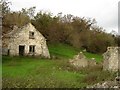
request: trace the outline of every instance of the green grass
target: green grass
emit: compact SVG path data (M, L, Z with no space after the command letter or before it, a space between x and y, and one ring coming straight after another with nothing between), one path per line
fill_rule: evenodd
M58 60L53 60L36 58L24 57L8 57L4 56L3 59L4 61L6 58L9 59L3 62L2 70L3 68L3 87L13 88L11 87L20 88L26 87L31 88L82 88L86 86L87 85L93 84L104 79L104 80L113 78L114 75L110 74L109 72L105 72L101 71L101 67L97 66L97 67L88 68L84 68L79 70L74 69L68 64L68 60L64 59Z
M49 50L51 54L52 55L59 56L57 57L69 58L73 58L74 55L77 55L81 50L82 52L82 50L74 48L73 47L66 44L62 44L59 43L55 44L49 44L48 47L49 45ZM88 53L90 52L84 52L84 54L88 59L95 58L97 62L99 62L103 60L103 59L102 55L98 54Z
M63 88L64 87L79 87L75 85L80 85L79 81L78 83L77 81L78 77L81 78L85 75L80 74L76 74L73 72L67 70L63 70L61 69L62 67L62 63L66 63L63 59L61 64L61 61L59 60L49 60L37 58L29 58L29 60L25 57L20 57L22 58L17 57L11 58L12 57L8 57L6 58L10 60L8 61L4 61L3 66L3 87L14 87L14 84L16 87L20 87L22 86L27 87L27 85L31 85L28 87L60 87L61 84ZM4 59L3 60L7 57L6 56L2 58ZM41 82L42 82L42 84L38 84ZM27 81L30 81L28 84ZM23 79L24 81L22 84ZM34 83L31 82L35 81L34 82ZM16 82L19 81L21 82ZM8 83L9 81L9 85ZM74 83L71 83L72 82ZM18 84L20 85L17 85Z
M59 43L55 44L49 44L48 47L49 45L49 50L51 54L59 57L70 58L71 58L79 52L80 51L76 49L71 46L70 46L66 44L62 44Z
M81 88L87 86L85 85L93 84L104 79L109 79L113 78L114 75L109 73L110 72L103 72L101 66L93 67L81 68L83 69L78 70L69 65L68 60L78 53L79 52L82 50L77 50L74 48L65 44L49 44L50 55L51 54L59 58L55 59L44 59L37 57L15 57L3 56L3 62L2 67L3 73L2 71L3 79L3 87L11 87L22 88L26 87L33 88L68 88ZM88 57L86 58L96 58L97 61L101 61L102 57L101 55L93 54L86 52L83 53Z
M99 62L103 60L103 59L102 55L98 54L88 53L90 52L84 52L84 54L88 59L95 58L97 62Z

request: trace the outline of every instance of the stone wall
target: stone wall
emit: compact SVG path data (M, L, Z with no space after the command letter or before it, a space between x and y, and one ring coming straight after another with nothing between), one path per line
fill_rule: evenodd
M96 61L93 57L91 60L87 59L83 53L82 52L78 53L78 55L75 55L72 60L71 58L69 61L71 65L77 68L86 67L91 66L95 66L96 65Z
M95 90L99 88L101 89L102 88L106 88L108 90L120 90L120 77L118 76L116 77L114 78L116 79L109 81L103 81L99 83L95 84L91 86L87 86L87 88L97 88Z
M19 47L20 45L25 47L24 55L31 55L31 53L29 51L29 47L30 45L34 45L35 47L35 51L34 56L40 56L48 58L50 58L50 56L48 48L46 42L46 40L40 32L35 29L33 25L29 23L30 24L28 24L21 28L16 29L18 30L14 30L9 34L11 35L8 43L8 47L7 47L10 51L10 55L13 56L18 56L19 54ZM30 39L29 36L29 32L31 32L29 31L34 32L34 39Z
M117 71L119 69L120 71L120 47L108 47L107 50L103 55L104 60L103 65L103 69L106 70L113 71Z

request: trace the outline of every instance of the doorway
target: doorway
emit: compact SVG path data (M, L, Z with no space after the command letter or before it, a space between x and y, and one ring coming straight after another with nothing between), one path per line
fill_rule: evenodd
M24 56L25 46L21 46L20 44L19 49L19 54L20 56Z

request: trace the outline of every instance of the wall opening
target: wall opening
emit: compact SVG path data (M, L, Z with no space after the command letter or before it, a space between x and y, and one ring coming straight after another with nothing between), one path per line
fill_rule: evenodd
M24 56L25 48L25 46L23 46L19 45L19 54L20 56Z
M34 39L34 32L30 31L29 34L29 39Z
M10 53L10 49L9 48L7 54L9 57Z
M29 47L29 51L30 53L34 53L35 51L35 45L30 45Z

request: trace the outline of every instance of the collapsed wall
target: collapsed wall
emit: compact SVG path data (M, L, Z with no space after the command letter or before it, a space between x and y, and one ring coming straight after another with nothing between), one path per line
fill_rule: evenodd
M81 52L80 53L79 52L77 56L76 54L73 58L74 59L70 59L69 62L71 65L77 68L86 67L91 66L95 66L96 64L96 60L93 58L89 60L90 59L87 59L85 55Z
M107 50L103 55L104 60L103 65L103 70L116 71L118 71L118 68L120 71L120 47L108 47Z

